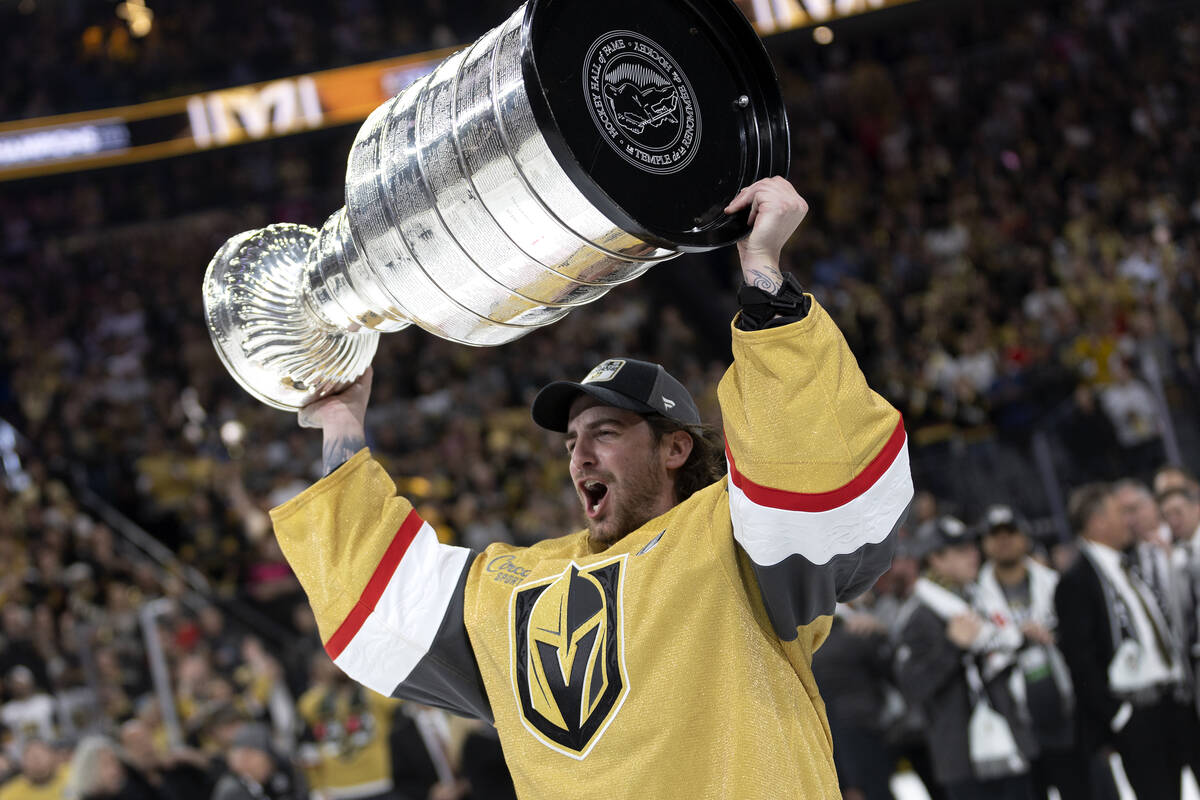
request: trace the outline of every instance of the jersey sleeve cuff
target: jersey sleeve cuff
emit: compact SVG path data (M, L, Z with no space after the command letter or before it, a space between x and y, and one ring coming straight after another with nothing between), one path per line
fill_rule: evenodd
M330 474L324 477L288 501L270 510L271 519L277 523L291 517L328 492L334 490L356 473L363 464L372 460L369 448L364 447Z

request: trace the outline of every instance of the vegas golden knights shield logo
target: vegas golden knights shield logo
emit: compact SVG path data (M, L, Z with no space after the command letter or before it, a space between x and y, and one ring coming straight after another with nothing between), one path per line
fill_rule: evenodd
M573 562L559 575L520 586L513 593L510 630L514 689L525 728L548 747L577 759L585 758L617 713L629 690L624 663L621 588L626 556L581 568Z

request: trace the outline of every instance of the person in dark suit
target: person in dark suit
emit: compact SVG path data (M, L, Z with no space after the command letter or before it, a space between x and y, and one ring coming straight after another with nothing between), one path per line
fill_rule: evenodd
M1132 544L1132 533L1123 520L1117 499L1107 484L1089 484L1073 491L1069 501L1070 523L1081 539L1078 558L1062 575L1055 594L1060 649L1068 665L1075 688L1078 731L1082 745L1094 754L1113 748L1121 755L1126 775L1138 798L1152 800L1181 797L1181 772L1186 753L1182 736L1188 709L1179 700L1184 671L1171 638L1171 631L1149 588L1129 571L1123 552Z
M923 525L915 535L924 570L901 614L899 642L895 660L896 683L908 702L921 710L927 722L926 734L936 779L950 800L1032 800L1034 795L1029 773L1030 759L1036 756L1036 743L1025 709L1011 691L1010 677L1015 666L1013 655L1022 635L1011 625L1003 630L978 614L971 606L979 564L979 551L970 531L956 518L944 516ZM979 730L980 715L993 719L986 729Z

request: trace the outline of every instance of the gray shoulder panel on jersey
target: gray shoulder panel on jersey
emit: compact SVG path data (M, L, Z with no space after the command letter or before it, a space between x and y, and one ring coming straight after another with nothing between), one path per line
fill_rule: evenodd
M480 672L466 632L464 613L465 584L474 558L468 558L461 573L453 595L430 649L420 660L406 678L391 692L392 696L439 708L464 716L482 719L491 723L493 718Z
M800 555L794 554L773 565L763 566L751 561L771 624L777 636L786 642L797 638L797 628L810 623L820 616L833 614L837 603L851 600L863 593L890 567L895 548L897 530L907 515L907 508L886 538L876 544L866 544L851 553L833 556L826 564L817 565Z

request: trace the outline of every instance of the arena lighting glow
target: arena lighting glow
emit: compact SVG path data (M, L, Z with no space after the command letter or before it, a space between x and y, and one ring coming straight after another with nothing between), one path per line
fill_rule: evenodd
M154 12L145 5L145 0L127 0L116 7L116 15L127 22L131 34L135 37L140 38L149 34L152 28Z
M822 23L903 4L913 0L736 0L740 8L760 33L764 35Z
M832 43L834 39L834 33L830 27L822 25L813 29L813 37L815 42L820 45L828 45Z

